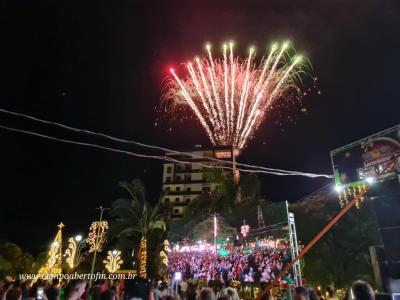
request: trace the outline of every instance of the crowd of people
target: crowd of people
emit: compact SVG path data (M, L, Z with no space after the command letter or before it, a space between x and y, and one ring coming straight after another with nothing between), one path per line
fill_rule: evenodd
M229 300L252 299L259 294L265 294L262 299L282 299L282 295L265 290L267 286L278 276L284 266L290 259L290 246L286 240L275 240L267 239L236 247L231 244L227 244L217 249L211 245L201 244L191 247L187 245L180 249L176 248L170 252L168 267L168 283L161 281L151 281L140 278L122 281L109 281L101 280L94 282L91 288L85 280L72 280L68 282L60 282L56 279L51 281L0 281L0 300L144 300ZM280 290L291 294L293 300L333 300L337 299L333 290L328 288L326 294L322 294L320 290L300 286L292 290L294 280L288 275L280 281ZM356 281L346 295L341 295L341 300L374 300L375 296L371 287L366 282ZM242 285L241 291L236 289L236 285ZM251 286L250 293L244 289ZM175 277L179 272L179 278Z
M269 282L273 281L289 258L290 253L287 242L283 241L279 243L269 244L251 244L246 247L236 247L230 246L221 253L221 251L215 251L215 248L204 249L201 251L174 251L170 253L168 270L169 278L172 280L177 272L181 273L184 280L202 280L211 281L222 280L226 282L230 281L251 282Z
M111 282L104 281L95 283L93 287L89 288L87 282L80 280L73 280L65 284L60 285L58 281L54 279L51 284L42 281L38 281L31 285L29 282L0 282L0 300L120 300L227 300L238 300L242 299L236 289L223 282L219 285L211 287L188 284L182 281L178 292L173 292L165 285L157 282L152 286L148 280L137 278L136 279L125 282L124 289L119 289L117 286L113 286ZM345 295L342 295L341 300L382 300L391 299L389 295L376 295L371 287L368 283L361 281L355 281L347 291ZM319 290L307 287L299 286L292 291L292 299L297 300L339 300L333 289L328 288L326 294L322 294ZM260 299L283 299L279 296L273 296L271 292L266 290L264 284L264 288L259 293ZM253 295L253 298L258 295ZM247 297L244 299L251 299Z
M96 283L90 290L87 283L85 280L73 280L61 284L58 279L54 279L51 281L44 281L39 279L35 283L30 280L22 281L14 280L16 281L0 281L0 300L118 300L115 286L107 286L104 288L103 284Z

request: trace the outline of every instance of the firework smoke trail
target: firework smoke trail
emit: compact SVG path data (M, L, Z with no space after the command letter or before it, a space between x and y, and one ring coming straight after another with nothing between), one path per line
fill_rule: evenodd
M301 71L301 56L291 56L288 50L290 45L287 41L281 45L274 44L266 57L258 65L255 61L255 49L251 47L247 59L242 59L233 55L233 43L223 44L222 59L213 58L210 44L206 45L207 55L203 58L195 57L195 64L189 62L185 64L188 74L180 78L175 71L171 69L172 78L167 81L163 98L178 104L187 104L203 126L213 145L231 145L238 150L242 149L253 136L255 131L272 108L286 97L290 98L290 92L297 92L298 90L294 77Z

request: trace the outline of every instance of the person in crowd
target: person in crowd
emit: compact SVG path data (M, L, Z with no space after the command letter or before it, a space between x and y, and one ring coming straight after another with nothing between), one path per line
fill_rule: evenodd
M188 287L188 283L185 281L181 281L179 285L180 285L180 292L181 292L180 294L182 299L186 299Z
M65 290L65 300L79 300L85 291L86 285L87 285L86 281L78 279L79 280L71 280L68 284Z
M222 288L220 296L224 296L226 295L231 296L233 300L240 300L240 298L235 288L230 287L229 282L227 282L225 287Z
M313 288L309 288L309 299L312 300L319 300L319 298L316 292Z
M196 286L192 284L189 284L188 288L187 299L188 300L196 300L197 296L196 290Z
M39 280L36 282L35 282L29 290L28 297L25 299L30 300L47 300L47 297L44 291L43 281Z
M136 277L132 280L125 280L125 294L124 296L125 300L139 299L146 300L153 300L154 298L151 287L151 285L146 279L138 277Z
M27 280L25 281L23 281L20 286L22 294L22 299L25 299L29 297L29 292L31 281Z
M159 288L159 284L156 282L154 282L153 285L152 291L154 299L155 300L162 300L160 299L164 296L163 295Z
M229 295L223 295L225 296L221 296L216 299L218 300L233 300L231 296Z
M356 280L352 285L351 292L352 290L352 298L356 300L375 300L375 294L372 288L367 282L359 280Z
M101 300L115 300L115 291L111 289L108 289L104 291L101 294Z
M338 300L338 297L337 299L336 294L334 288L333 289L330 285L327 289L327 291L328 295L327 300Z
M47 295L48 300L60 300L60 294L59 279L55 278L57 279L53 279L52 284L52 285L48 287L45 291L46 297Z
M94 286L91 289L92 300L101 300L102 286L103 285L105 281L103 280L97 280L94 282Z
M211 288L203 288L200 293L200 295L199 300L216 300L216 298L214 292Z
M14 287L10 289L6 292L5 299L8 300L21 300L22 298L22 292L20 288L18 287Z
M297 300L310 300L309 291L308 289L302 286L299 286L295 288L295 292L294 299Z

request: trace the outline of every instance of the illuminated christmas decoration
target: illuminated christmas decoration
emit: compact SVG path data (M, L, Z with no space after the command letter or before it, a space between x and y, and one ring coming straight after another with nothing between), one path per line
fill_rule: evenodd
M250 229L249 225L244 225L242 226L241 227L241 233L243 237L246 237Z
M105 265L105 267L109 273L114 273L119 270L121 265L123 262L123 260L121 258L121 251L115 250L111 251L108 251L107 254L107 258L103 262Z
M168 252L172 251L171 250L169 246L169 241L167 240L165 240L163 244L164 246L163 250L161 251L160 252L160 256L162 260L162 263L166 266L168 266L168 261L169 263L168 256Z
M86 243L86 239L82 239L82 236L78 235L74 238L69 238L69 242L68 249L65 251L66 261L71 270L77 267L84 259L84 257L86 253L82 253L83 248L87 245Z
M109 209L101 206L95 209L100 210L100 216L98 221L94 221L91 225L89 231L88 237L86 240L87 244L90 245L89 253L93 253L92 264L90 273L93 274L94 272L96 260L97 252L101 252L104 242L105 244L106 238L107 230L109 226L107 221L103 221L103 217L104 211ZM93 281L92 276L89 281L89 287L91 287Z
M349 199L352 199L356 197L360 194L366 192L367 188L367 184L363 181L359 181L347 186L340 186L340 189L336 189L339 195L339 203L341 207L343 207L349 203ZM360 200L355 203L355 207L359 208L361 204L364 200L364 197L361 197Z
M142 236L140 246L140 252L139 271L139 277L146 278L147 278L147 239Z
M88 237L86 241L90 246L89 253L95 252L101 252L104 244L106 240L106 236L107 232L109 226L107 221L96 221L91 224L89 231L90 231Z
M48 257L46 263L39 269L38 274L44 276L48 276L52 274L61 274L62 272L62 230L65 226L62 222L56 227L58 227L58 231L54 240L50 246L48 253Z

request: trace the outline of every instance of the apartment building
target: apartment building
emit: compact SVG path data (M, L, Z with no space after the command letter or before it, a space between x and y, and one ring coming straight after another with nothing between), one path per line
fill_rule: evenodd
M213 166L217 167L223 165L231 166L233 155L233 151L231 146L227 146L215 147L211 149L203 149L201 145L196 145L193 149L179 153L166 153L166 161L163 167L163 177L162 179L164 195L162 201L166 203L170 203L172 208L172 218L181 218L187 206L198 196L205 192L211 192L218 188L216 183L208 182L204 175L205 166ZM221 161L210 160L210 157Z

